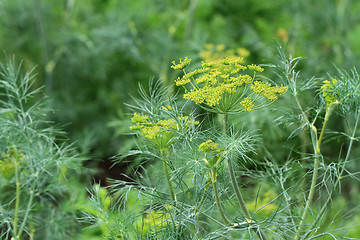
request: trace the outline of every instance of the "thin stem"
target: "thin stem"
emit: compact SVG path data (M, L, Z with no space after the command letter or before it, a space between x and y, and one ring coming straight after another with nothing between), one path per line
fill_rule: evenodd
M310 122L306 115L305 111L303 109L303 107L302 107L298 98L297 95L294 95L295 100L298 107L302 115L305 120L305 122L309 124Z
M6 234L6 239L10 238L7 236L11 235L14 236L10 239L18 240L17 236L15 234L11 225L11 224L12 223L6 222L6 224L8 228L8 232Z
M225 113L223 115L223 131L226 136L228 133L228 115L229 114Z
M302 238L302 239L306 239L309 234L311 233L311 229L313 229L319 221L322 216L325 212L328 206L332 199L332 196L335 191L336 186L339 184L346 165L349 158L353 143L359 121L360 115L360 110L358 110L354 127L351 138L350 139L349 146L347 151L346 156L344 160L342 168L338 177L330 194L329 195L327 200L320 211L318 215L310 227L310 231L307 232Z
M205 190L201 199L196 209L196 214L198 214L200 209L204 202L206 197L206 194L211 183L210 181L205 185L205 189L203 190Z
M297 231L297 234L295 238L296 240L300 239L299 236L301 235L299 235L302 231L305 226L304 227L305 220L307 217L309 210L310 206L310 202L314 199L313 198L315 192L316 184L318 173L319 164L320 160L320 153L318 152L319 153L315 153L314 166L313 174L311 183L310 190L308 195L308 199L307 199L305 208L301 219L299 227Z
M23 221L19 230L18 235L21 236L23 230L24 230L26 222L27 222L27 219L29 215L32 205L35 192L34 191L35 186L36 182L35 179L32 186L32 189L30 191L30 195L26 211L25 210L25 215ZM37 179L37 176L36 177Z
M234 189L235 194L237 198L241 209L244 215L247 219L251 219L251 217L244 200L242 196L241 192L237 183L235 173L232 162L230 158L227 158L228 167L229 173L231 180L232 185ZM223 116L224 134L227 135L228 133L228 117L227 113L224 113ZM267 239L265 235L261 229L257 229L259 230L253 229L257 235L258 235L261 240L265 240Z
M320 154L321 144L327 124L328 121L330 116L337 104L331 104L327 110L325 116L324 122L321 131L319 138L319 139L315 138L311 138L315 141L314 148L315 153L314 164L313 174L310 188L304 211L295 237L295 240L299 240L300 239L300 235L303 230L305 226L305 221L307 217L310 208L310 204L312 201L314 196L318 174L318 171L320 162L321 152ZM313 134L316 135L316 131L312 130L316 128L314 127L310 130L313 131Z
M237 198L241 209L242 209L243 213L246 218L251 218L250 214L247 208L241 193L239 188L237 184L235 175L232 162L230 159L227 159L229 172L232 184L233 187Z
M236 179L234 170L232 162L229 157L227 160L229 173L231 180L231 182L235 192L237 198L244 215L247 218L251 218L248 210L245 203L238 185ZM226 112L223 116L224 134L228 135L227 134L228 126L228 116Z
M16 187L16 191L15 210L15 214L13 222L14 234L18 240L19 237L18 234L18 219L19 215L20 199L20 189L21 185L20 180L20 174L19 163L17 159L17 156L14 157L15 163L15 171Z
M171 197L174 202L176 202L176 193L175 195L173 184L170 178L170 174L169 170L168 161L165 159L163 151L161 151L161 161L162 159L163 166L165 173L166 178L170 193Z
M224 213L222 209L220 200L218 195L218 191L216 181L216 169L215 167L212 171L212 177L211 181L213 186L214 194L217 207L220 215L224 221L227 226L230 222Z
M295 222L294 220L292 211L291 207L291 203L289 201L289 196L286 189L285 188L284 183L282 175L279 181L280 184L283 192L283 194L282 194L286 202L287 206L288 214L289 214L289 218L290 218L293 225L295 226Z

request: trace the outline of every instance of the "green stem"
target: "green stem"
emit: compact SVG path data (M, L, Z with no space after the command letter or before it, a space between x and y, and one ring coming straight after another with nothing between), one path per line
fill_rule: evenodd
M234 189L235 193L241 208L246 218L251 218L248 210L245 203L239 188L237 183L233 166L232 161L228 158L227 160L229 173L231 180L232 185ZM223 114L223 118L224 134L227 135L228 133L228 114L226 113Z
M163 166L165 173L166 178L170 193L171 197L174 202L176 202L176 193L175 195L173 184L170 178L170 174L168 161L165 159L164 154L162 149L161 154L161 158L163 165Z
M18 219L19 215L20 199L20 189L21 185L20 180L20 174L19 163L17 160L17 156L14 157L15 161L15 171L16 187L16 191L15 210L15 214L13 222L14 233L17 240L20 236L18 234Z
M305 226L305 221L307 217L310 207L310 203L312 202L316 188L316 184L317 180L321 154L321 152L320 154L321 144L327 124L328 121L330 116L337 104L338 103L334 104L336 103L330 105L326 112L324 121L320 135L318 139L316 137L316 129L313 125L311 129L312 133L315 137L312 138L314 149L315 158L314 159L314 166L312 179L310 188L306 204L295 238L295 240L299 240L301 232L304 230Z
M224 221L227 226L230 222L224 213L222 209L220 200L218 195L218 191L216 181L216 169L215 167L212 171L212 175L211 180L213 187L215 199L218 210L220 215Z
M337 179L332 190L327 199L327 200L320 211L318 215L312 224L309 229L314 229L314 228L319 221L322 216L325 212L332 199L332 196L335 191L336 186L339 184L346 165L349 158L353 143L353 142L356 132L357 127L359 122L360 114L360 110L358 110L358 111L354 127L351 138L350 139L349 145L346 156L344 160L343 165L338 178ZM302 238L302 239L306 239L307 237L311 232L312 231L308 231Z
M295 97L296 103L298 107L298 108L300 111L305 121L305 122L309 124L310 122L306 115L305 111L303 109L302 105L301 105L299 100L297 96L298 95L293 96Z
M204 202L206 197L206 194L208 190L209 186L211 183L211 181L209 181L205 186L205 190L201 199L196 209L196 214L198 214L200 209Z
M223 131L226 136L228 133L228 115L229 114L225 113L223 115Z
M27 209L26 209L23 221L19 230L18 234L20 237L25 227L25 225L27 221L27 219L29 215L32 205L34 196L34 191L36 182L35 179L32 185L32 189L30 191L30 195L29 200L27 205ZM36 177L37 179L37 176Z
M235 192L237 198L244 215L247 218L251 218L250 214L247 208L241 193L239 188L237 184L235 175L232 162L230 159L227 159L229 172L231 180L231 182Z
M293 225L294 226L295 226L295 222L293 216L294 216L292 212L291 205L291 203L289 201L289 196L286 189L284 185L284 181L282 179L282 175L279 181L280 184L282 189L283 194L282 194L285 200L287 205L287 209L288 211L289 217Z
M228 167L229 173L231 180L232 185L239 203L241 209L244 215L247 219L251 219L251 217L244 200L236 180L235 173L232 162L230 158L227 158ZM227 113L224 113L223 116L224 134L227 135L228 133L228 117ZM265 240L267 239L265 235L261 229L257 229L259 230L253 229L257 235L258 235L261 240Z

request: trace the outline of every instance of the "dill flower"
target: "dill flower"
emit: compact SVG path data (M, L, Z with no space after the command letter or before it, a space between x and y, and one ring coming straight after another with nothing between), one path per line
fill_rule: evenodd
M178 134L177 133L181 130L185 131L189 129L193 126L199 124L199 122L187 116L182 116L175 119L165 119L159 120L153 123L148 116L144 116L134 112L134 116L131 119L134 124L133 126L130 126L130 129L139 133L143 137L148 140L152 143L159 149L163 149L169 146L174 141ZM171 108L170 106L162 108ZM179 124L180 121L184 124Z
M205 152L213 152L217 153L221 152L221 149L217 146L219 145L215 144L212 140L208 140L205 142L201 143L199 147L199 151L207 153Z
M131 119L133 123L143 123L148 122L146 121L150 118L149 117L145 115L146 116L143 116L137 113L134 113L133 119L132 117Z
M192 101L207 110L218 113L236 113L246 111L252 111L266 106L274 102L278 97L286 92L287 86L272 86L268 83L260 81L254 81L257 72L262 72L264 69L257 65L245 65L243 57L226 57L226 58L208 61L203 61L200 67L190 72L186 72L183 68L185 74L174 81L177 86L183 86L185 90L184 98ZM244 72L252 72L252 76ZM179 64L185 61L181 60Z
M244 110L244 111L251 112L254 110L251 108L253 108L255 104L254 103L251 99L250 97L247 97L245 98L239 103L243 106Z
M326 107L328 108L330 104L331 104L337 101L336 97L335 97L333 92L334 88L338 82L336 79L333 79L331 82L328 80L323 81L323 86L322 84L321 88L323 92L323 96L326 102Z
M187 58L189 57L185 57L184 59L180 59L180 63L178 64L176 64L174 60L172 63L173 65L170 67L176 70L180 70L185 68L186 66L190 65L191 61L192 60Z
M221 155L224 151L224 149L223 148L219 148L217 144L215 144L212 140L208 140L200 144L198 150L201 152L205 153L205 158L203 159L206 164L208 168L216 167L216 166L219 161ZM210 155L210 157L207 156Z
M252 65L248 65L248 68L251 70L259 72L263 72L264 69L257 65L251 64Z
M277 100L278 96L284 94L287 90L288 87L286 85L285 87L281 85L281 87L277 86L272 86L268 83L265 83L261 81L256 81L251 85L251 89L252 89L254 93L262 95L262 96L271 101L273 101Z
M4 153L0 155L2 156L0 157L4 158L0 160L0 174L4 177L9 180L14 174L15 172L15 162L11 160L11 159L8 154L4 154Z

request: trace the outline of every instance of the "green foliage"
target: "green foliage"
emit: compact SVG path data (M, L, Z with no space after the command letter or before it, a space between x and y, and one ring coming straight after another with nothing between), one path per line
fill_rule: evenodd
M42 100L31 103L41 90L34 87L33 70L27 71L23 76L21 65L17 66L12 58L4 63L0 63L1 113L0 117L1 127L0 150L1 154L0 161L0 188L1 193L0 200L0 239L61 239L68 238L76 234L81 226L76 220L76 201L79 193L73 192L73 188L67 177L81 170L81 158L77 157L71 146L56 144L61 136L57 130L49 126L44 117L49 111L45 108Z
M353 63L359 61L357 41L360 33L357 26L359 3L353 0L329 1L322 0L315 3L309 0L298 2L286 0L268 3L261 1L208 1L190 0L179 3L172 1L160 2L157 0L115 1L74 1L2 0L0 10L0 45L9 54L14 54L29 67L37 66L39 74L36 81L36 86L45 86L45 94L53 99L51 108L57 110L51 116L51 120L64 126L64 130L70 133L69 137L76 142L81 151L90 153L93 158L106 158L117 153L120 148L131 148L131 143L122 135L115 135L113 129L106 127L111 120L118 133L126 133L126 127L120 127L129 124L125 114L126 108L123 103L127 101L129 94L136 94L137 82L145 83L151 75L161 79L163 86L169 86L179 74L169 68L171 60L189 56L197 63L202 53L211 50L210 45L223 46L227 49L242 49L249 62L272 62L273 39L289 46L289 50L292 55L306 56L308 60L303 62L303 72L311 76L316 73L335 73L331 63L347 68L353 67Z

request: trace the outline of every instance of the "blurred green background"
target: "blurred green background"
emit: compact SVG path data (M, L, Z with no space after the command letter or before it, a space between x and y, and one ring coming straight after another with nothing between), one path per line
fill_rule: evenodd
M80 151L88 153L91 159L105 161L110 157L127 147L126 137L118 134L128 132L128 111L124 103L131 102L130 95L136 96L138 83L146 83L151 78L160 79L165 86L171 85L175 77L170 67L171 61L186 56L197 60L208 44L223 45L227 49L236 49L241 48L249 63L273 63L273 54L277 42L287 47L291 55L307 58L301 67L305 73L316 76L334 72L334 65L347 69L357 64L360 57L360 45L358 41L360 34L360 2L352 0L305 0L301 1L283 0L275 1L253 0L244 1L228 0L221 1L209 0L187 0L182 1L162 0L0 0L0 47L3 51L1 57L14 54L18 60L23 60L28 67L37 66L37 86L44 86L44 91L51 101L51 107L55 110L49 119L63 127L71 140L75 142ZM113 121L117 128L109 126Z
M3 51L0 55L0 59L14 55L18 61L23 60L27 68L36 67L36 87L44 86L43 91L50 101L50 107L54 110L48 119L63 129L79 151L89 159L85 164L93 170L93 176L88 177L88 182L94 177L105 182L105 177L119 178L120 173L126 172L126 166L117 166L111 169L111 157L132 147L133 143L127 134L131 114L125 104L133 102L130 96L137 96L138 83L143 83L146 87L150 79L159 79L164 86L172 86L177 73L170 68L171 61L187 56L197 61L209 54L236 54L246 57L246 62L258 64L274 63L274 54L278 45L282 45L291 55L305 58L299 66L304 77L319 76L323 77L336 72L336 66L342 69L349 69L358 65L360 58L360 1L352 0L280 0L276 1L254 0L186 0L180 1L168 0L0 0L0 47ZM274 131L270 138L278 140L280 145L285 138ZM314 96L308 96L311 102Z

